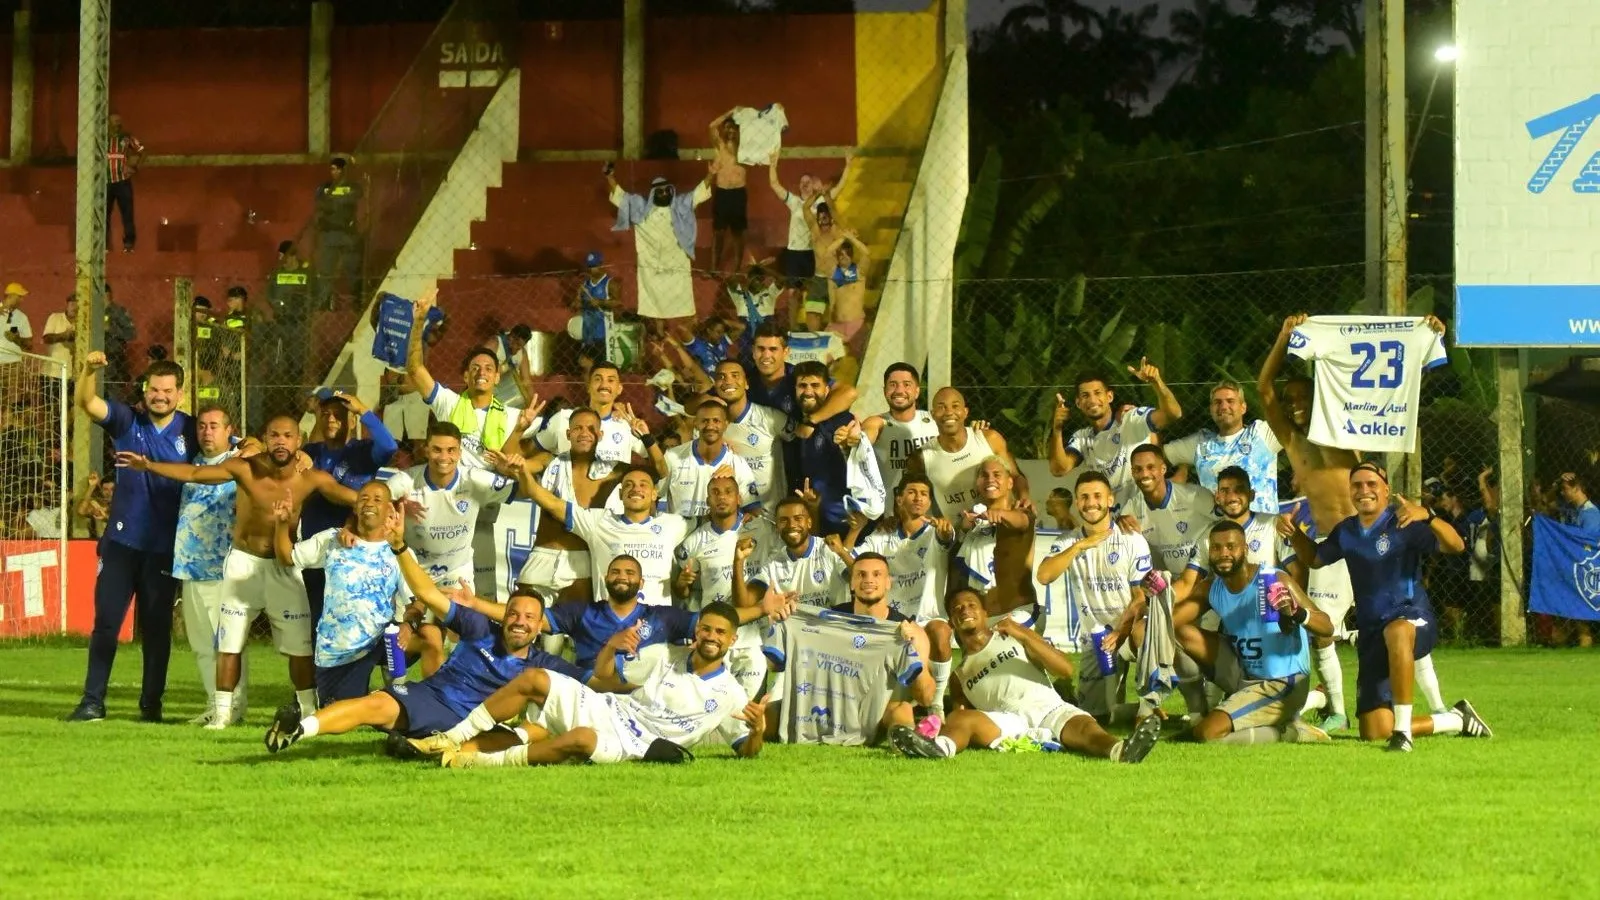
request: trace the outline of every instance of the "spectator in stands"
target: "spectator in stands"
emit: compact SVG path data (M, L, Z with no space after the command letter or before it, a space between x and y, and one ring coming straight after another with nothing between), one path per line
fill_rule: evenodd
M852 157L847 154L843 171L835 184L828 188L819 180L808 174L802 174L798 184L798 193L791 192L782 186L777 171L779 152L775 152L768 164L770 187L789 211L790 216L787 241L781 259L781 271L791 287L803 287L817 273L810 226L805 210L820 204L830 204L835 201L844 184Z
M43 331L43 341L47 348L48 355L66 366L69 376L74 371L75 331L77 312L77 295L69 294L65 301L64 310L51 313L47 319Z
M298 257L297 249L293 241L285 240L278 245L278 263L268 277L267 298L272 317L270 329L264 329L262 345L258 349L271 363L274 369L285 382L298 386L307 385L306 371L311 358L311 318L312 300L310 288L311 275L307 264Z
M733 307L734 317L730 325L730 333L739 356L746 356L755 331L763 324L778 315L778 302L784 290L776 281L768 267L773 260L767 259L752 263L746 272L730 275L725 282L726 296Z
M834 244L844 231L843 227L836 219L830 205L821 203L814 206L803 206L803 212L808 224L812 243L814 275L807 281L803 307L799 308L805 315L804 319L797 318L795 324L810 331L820 331L828 319L828 304L830 297L830 275L838 263Z
M133 178L137 173L145 148L137 138L123 130L120 115L112 113L109 120L109 138L107 146L108 172L106 203L106 238L109 244L112 238L110 219L113 208L119 208L123 232L122 252L132 252L137 237L134 212Z
M619 209L613 230L634 230L637 264L638 313L641 317L665 320L691 320L696 314L691 268L696 243L697 227L694 208L711 197L710 172L688 193L680 195L664 177L653 178L647 195L641 196L624 191L614 177L612 163L604 168L611 203Z
M36 495L27 506L28 511L24 520L28 531L22 536L30 539L47 540L59 540L62 536L62 511L60 503L60 492L55 482L47 478L39 481Z
M362 284L362 256L359 239L361 230L360 221L363 184L348 180L346 176L347 158L334 156L330 164L330 180L319 186L316 192L313 224L316 237L315 265L317 300L320 309L334 309L333 296L341 281L348 280L353 283L353 297L360 298L366 296Z
M137 332L134 320L128 310L115 301L112 285L107 282L104 286L105 316L103 330L103 345L107 363L103 374L108 392L128 393L131 400L137 402L141 395L138 390L127 390L131 385L131 374L127 352L127 345L136 339Z
M694 358L678 340L669 333L665 322L655 319L644 319L644 343L642 355L645 371L657 373L664 371L671 372L675 383L688 386L694 394L703 393L710 389L711 382Z
M712 179L713 221L712 271L734 271L744 257L745 234L748 223L747 170L738 160L740 127L733 119L733 109L711 122L710 132L714 154L710 169ZM722 268L725 251L729 257L727 269Z
M831 245L835 263L828 285L828 318L826 328L841 335L853 351L859 351L856 338L864 324L867 267L870 263L869 250L853 230L846 230ZM812 317L808 314L808 326Z
M697 329L695 338L684 346L684 350L698 365L708 379L713 377L717 363L728 357L731 350L731 342L727 335L727 323L723 318L714 315L701 322Z
M601 348L601 358L606 358L606 350L615 325L613 315L617 305L612 295L611 275L602 271L603 257L599 251L590 251L585 256L582 277L579 287L571 302L571 308L577 312L580 318L580 331L579 340L583 344Z
M1557 505L1560 521L1564 524L1589 532L1600 534L1600 511L1590 498L1588 484L1575 473L1569 471L1562 474L1557 481L1556 492L1559 498Z
M494 353L499 364L500 380L496 387L496 397L503 403L523 405L531 394L531 368L524 352L533 335L531 327L525 324L518 324L506 331L498 332L482 344L485 348Z
M28 316L19 309L20 301L29 293L21 284L13 282L5 286L3 301L0 299L0 363L12 363L21 361L20 351L31 351L33 334Z

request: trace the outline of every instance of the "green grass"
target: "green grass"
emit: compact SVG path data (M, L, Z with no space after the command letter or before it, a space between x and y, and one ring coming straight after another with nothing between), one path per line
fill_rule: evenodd
M123 649L105 723L69 725L58 720L75 702L84 669L81 648L27 645L0 649L0 896L498 897L785 897L1436 896L1555 897L1600 895L1592 843L1600 828L1594 765L1600 692L1600 656L1584 652L1440 651L1437 666L1448 697L1469 696L1497 732L1494 740L1419 739L1414 755L1400 757L1344 737L1331 746L1206 747L1162 744L1142 766L1119 766L1057 755L968 753L951 762L905 761L871 750L769 747L758 761L738 761L709 750L692 766L448 771L383 758L374 734L321 738L270 757L260 743L270 706L289 697L280 663L254 647L257 684L250 725L219 735L180 725L144 726L135 720L137 650ZM187 718L202 701L189 655L175 652L168 715Z

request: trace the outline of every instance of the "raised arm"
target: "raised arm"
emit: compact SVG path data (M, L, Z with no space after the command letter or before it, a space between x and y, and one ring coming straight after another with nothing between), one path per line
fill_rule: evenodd
M1142 358L1139 367L1128 366L1128 370L1135 378L1151 386L1157 394L1157 406L1151 415L1151 424L1157 430L1166 428L1182 418L1183 412L1180 404L1175 395L1165 383L1158 367L1150 363L1147 358Z
M286 499L274 503L271 510L274 524L273 546L274 554L281 565L291 567L295 565L293 558L294 544L292 532L295 522L292 504Z
M226 459L216 465L198 466L182 463L155 462L140 454L128 451L120 451L115 454L115 463L118 468L128 468L138 471L146 471L159 476L184 483L207 484L220 484L245 477L248 471L248 462L235 458Z
M847 152L844 158L843 165L839 176L834 185L829 188L826 192L826 196L830 201L837 199L845 184L849 176L850 169L854 156L853 152Z
M422 336L427 320L427 312L437 301L438 290L436 284L414 302L414 314L413 325L407 347L406 368L407 374L425 400L431 400L435 392L436 382L423 361L423 341Z
M336 505L347 507L354 507L356 500L357 492L339 482L330 474L321 470L312 469L307 474L312 480L313 487L323 498Z
M107 359L104 351L91 351L85 358L80 368L78 380L74 391L76 405L88 415L96 423L104 422L109 416L110 408L104 399L98 395L96 388L100 369L107 365Z
M1263 404L1263 415L1282 447L1288 447L1295 432L1292 421L1276 392L1276 382L1286 360L1288 340L1294 329L1306 320L1306 314L1295 314L1285 319L1273 346L1266 358L1258 375L1257 388Z
M789 192L782 186L778 173L778 166L779 152L775 151L768 161L768 179L770 188L780 201L787 203Z
M1058 477L1064 476L1082 462L1082 456L1069 446L1066 434L1066 426L1069 419L1069 411L1064 397L1057 392L1055 409L1053 413L1048 462L1051 475Z
M741 611L748 608L756 608L769 591L765 585L759 586L749 584L745 578L745 564L754 550L754 541L749 538L742 538L736 543L731 577L731 597L734 606Z

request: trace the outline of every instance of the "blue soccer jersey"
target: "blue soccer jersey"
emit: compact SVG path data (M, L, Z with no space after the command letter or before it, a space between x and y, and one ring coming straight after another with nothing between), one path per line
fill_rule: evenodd
M104 538L135 549L165 557L172 555L183 484L148 472L127 468L119 470ZM197 452L198 442L194 420L185 413L176 412L164 428L157 428L146 413L135 412L129 405L107 398L108 414L100 424L112 440L113 450L139 453L153 462L189 463Z
M1222 578L1213 578L1207 600L1221 620L1219 630L1229 641L1246 676L1255 680L1278 680L1309 673L1308 643L1303 629L1296 627L1286 634L1277 622L1266 622L1261 617L1263 577L1259 574L1237 593L1230 591ZM1281 580L1291 577L1279 570L1273 570Z
M235 518L236 482L230 480L219 484L183 484L181 491L181 504L175 541L171 574L178 579L193 581L217 581L222 579L224 562L232 543L232 532ZM196 457L196 465L216 465L232 454L224 453L212 458Z
M1399 525L1392 509L1386 509L1370 528L1362 528L1358 517L1353 516L1340 522L1317 548L1317 557L1324 565L1346 559L1355 599L1357 627L1362 630L1381 628L1394 619L1413 612L1433 614L1420 577L1424 555L1437 551L1437 539L1428 523L1417 522L1403 528Z
M353 490L358 490L389 462L398 447L395 439L375 413L368 411L359 418L370 438L348 441L342 447L332 448L321 442L305 445L304 450L317 469L328 472L341 484ZM305 501L300 522L300 533L308 538L328 528L343 526L350 512L349 508L333 504L318 493L312 493Z
M675 607L637 603L626 617L619 617L606 601L578 602L557 603L548 610L546 618L551 634L567 634L574 643L574 653L578 666L593 670L595 661L606 642L615 634L636 624L640 625L639 649L662 644L686 644L693 638L697 614ZM619 655L618 668L620 672L625 660Z
M443 665L425 681L451 710L463 719L490 695L528 669L538 668L566 675L581 682L587 681L591 674L559 657L546 653L535 646L528 647L526 658L509 654L500 638L499 626L481 613L452 604L442 624L457 633L459 639L455 649Z

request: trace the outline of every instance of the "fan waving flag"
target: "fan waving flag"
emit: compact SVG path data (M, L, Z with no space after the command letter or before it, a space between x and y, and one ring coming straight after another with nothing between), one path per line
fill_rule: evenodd
M1530 610L1570 619L1600 620L1600 533L1584 531L1558 522L1542 515L1533 516L1533 549L1530 600Z

